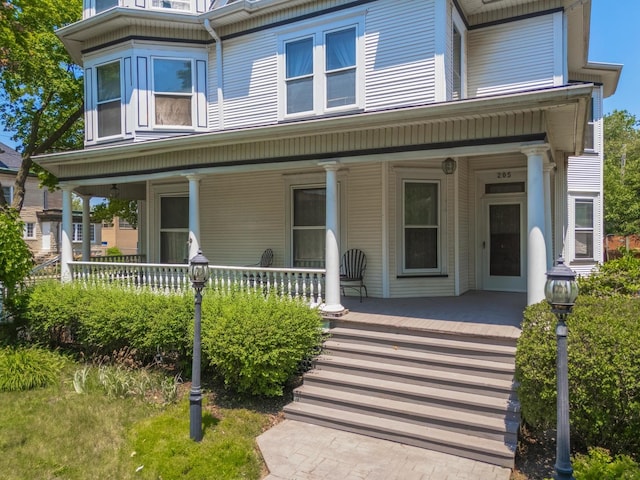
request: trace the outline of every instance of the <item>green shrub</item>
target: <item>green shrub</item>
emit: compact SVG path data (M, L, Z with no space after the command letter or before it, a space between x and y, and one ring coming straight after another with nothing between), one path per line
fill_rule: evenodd
M581 296L568 320L569 390L571 429L573 444L579 447L598 446L606 448L617 454L624 453L637 457L640 453L640 327L640 299L620 297L601 298ZM516 379L520 384L518 392L522 410L522 417L534 430L552 427L556 421L556 354L555 319L545 302L526 308L516 356Z
M590 448L587 455L576 455L573 462L575 480L640 480L640 466L628 456L624 455L620 455L612 458L607 450L600 448Z
M270 295L266 297L259 293L246 293L236 292L226 295L211 291L203 295L203 352L222 377L226 385L241 393L270 396L282 395L284 385L295 373L301 361L312 354L319 347L321 340L321 318L319 313L300 301Z
M180 355L187 355L191 344L188 328L193 318L193 298L191 294L177 295L163 295L144 290L138 291L115 287L97 286L85 287L78 283L43 282L36 285L30 295L28 303L27 318L29 333L34 341L54 346L71 345L78 347L87 354L109 354L127 347L134 349L141 358L149 360L158 352L176 352Z
M106 255L109 256L121 256L122 254L121 250L116 246L111 246L113 247L108 247L106 250Z
M605 296L638 296L640 293L640 258L636 258L632 252L623 250L621 257L606 262L598 266L594 272L588 277L582 277L578 278L580 291L582 295Z
M57 353L31 347L33 348L8 348L0 349L0 391L21 391L48 386L58 381L60 373L65 363L65 359Z

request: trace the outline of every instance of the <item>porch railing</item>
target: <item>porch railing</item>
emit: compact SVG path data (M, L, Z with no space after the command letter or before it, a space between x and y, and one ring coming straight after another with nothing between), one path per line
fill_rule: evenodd
M90 259L91 262L98 262L121 263L144 263L146 260L146 254L125 254L123 255L116 255L96 256L92 256Z
M279 294L301 299L314 306L323 304L324 287L325 269L244 267L210 265L209 287L228 292L235 288ZM183 292L191 289L191 283L188 277L188 264L159 264L116 262L74 261L69 263L73 280L90 285L102 285L117 284L131 288L146 288L164 293Z

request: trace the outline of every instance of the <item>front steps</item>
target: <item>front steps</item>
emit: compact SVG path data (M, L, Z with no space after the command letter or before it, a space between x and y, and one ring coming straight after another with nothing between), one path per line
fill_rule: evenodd
M334 319L330 339L325 342L324 352L315 360L313 369L304 375L303 385L294 391L294 401L283 409L287 418L353 432L469 458L513 469L519 419L519 408L514 389L515 339L500 339L470 335L423 331L363 324Z

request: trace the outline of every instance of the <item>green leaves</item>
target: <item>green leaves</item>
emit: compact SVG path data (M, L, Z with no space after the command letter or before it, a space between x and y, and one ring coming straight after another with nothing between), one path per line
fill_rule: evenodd
M16 289L24 280L28 275L34 264L33 255L23 238L23 223L20 219L18 213L7 206L5 209L0 208L0 280L8 290L10 297L14 294Z
M568 318L569 335L568 340L569 391L572 443L579 448L590 446L606 448L617 454L622 453L637 457L640 453L640 389L640 302L639 298L619 297L600 298L583 295L579 297L574 311ZM524 420L535 429L546 429L554 426L556 419L556 358L555 319L545 302L526 308L516 356L516 378L520 385L518 392Z

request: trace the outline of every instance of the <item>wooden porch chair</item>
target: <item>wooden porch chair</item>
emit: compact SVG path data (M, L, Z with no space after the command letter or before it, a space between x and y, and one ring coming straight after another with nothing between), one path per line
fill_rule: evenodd
M360 298L361 303L363 289L366 297L368 298L367 286L364 283L364 276L367 263L365 253L358 249L350 249L343 254L340 269L340 286L343 296L345 293L345 288L350 288L358 290Z

